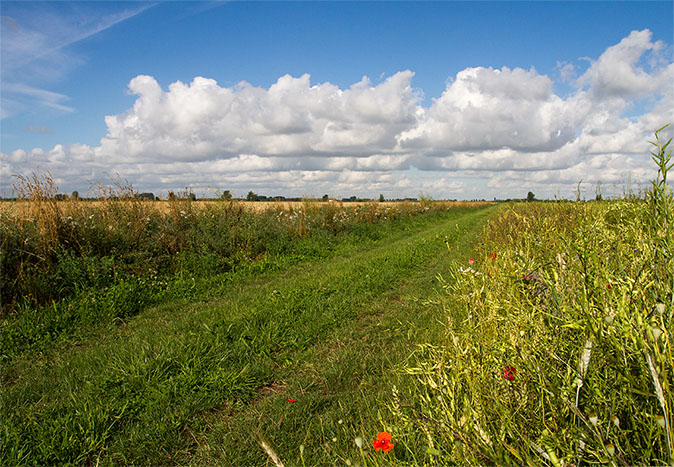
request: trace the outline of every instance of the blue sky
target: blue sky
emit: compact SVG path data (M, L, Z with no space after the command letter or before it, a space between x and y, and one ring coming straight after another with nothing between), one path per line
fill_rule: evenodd
M672 121L674 113L673 10L670 2L47 2L2 2L2 124L0 144L0 192L11 190L12 175L50 170L62 191L86 191L90 183L117 172L140 190L160 192L187 187L204 194L229 189L239 195L251 190L268 195L415 196L422 192L437 198L523 197L531 189L541 197L569 197L578 181L619 185L629 179L643 184L653 173L647 162L648 139L655 126Z

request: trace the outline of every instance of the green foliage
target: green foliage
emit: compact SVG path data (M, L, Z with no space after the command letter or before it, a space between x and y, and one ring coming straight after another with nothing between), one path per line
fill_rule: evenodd
M447 318L446 333L439 343L421 345L412 359L400 369L408 375L406 390L390 405L396 430L424 434L444 459L459 459L466 464L547 464L558 465L606 463L629 465L670 464L672 457L674 390L674 361L672 355L674 287L674 260L671 193L665 182L669 159L657 136L655 160L660 170L648 203L634 198L609 203L565 204L532 203L509 206L490 222L483 235L483 244L471 265L458 266L442 284L447 294L437 305Z
M146 307L166 300L195 295L215 281L224 284L243 274L279 269L280 265L324 258L332 254L335 244L346 241L356 243L375 240L383 234L382 225L399 222L426 211L419 206L380 207L376 204L346 208L333 204L324 205L308 202L292 210L273 208L258 213L232 203L214 203L196 209L185 191L168 202L168 210L162 212L134 196L115 196L128 201L107 201L102 206L88 207L75 204L76 209L66 212L60 205L51 210L48 224L40 215L28 220L10 219L0 225L0 260L3 272L1 288L4 319L2 338L3 358L45 345L60 337L76 335L80 326L130 317ZM431 205L434 212L448 209L448 205ZM45 229L53 229L53 236L45 236Z
M0 407L3 424L0 451L4 464L160 464L185 463L199 439L204 440L211 424L245 408L257 409L251 401L292 375L295 361L337 332L346 333L359 328L383 293L397 293L396 286L447 248L437 234L459 223L472 225L484 213L432 210L421 216L405 216L392 221L369 224L370 208L351 212L349 218L362 217L362 230L349 228L336 235L327 230L312 230L303 237L296 236L301 214L287 220L293 246L272 261L269 255L248 263L250 269L210 276L187 275L201 263L202 252L191 258L190 241L204 241L218 225L205 223L201 240L184 237L186 247L176 255L183 272L168 280L130 276L100 290L87 289L46 314L47 309L18 309L3 331L3 352L16 347L23 350L3 354L3 396ZM345 381L343 367L320 373L334 389L358 387L358 381ZM260 462L260 450L246 452L240 445L236 453L229 451L226 462L242 465ZM69 340L58 340L73 321L80 331ZM319 389L314 402L317 411L336 399L325 399ZM51 347L38 338L47 328L56 342ZM317 351L314 360L320 369L325 366L326 351ZM273 212L253 227L258 230L279 216ZM305 207L305 224L312 226L313 206ZM139 314L149 304L162 301L166 304ZM364 354L350 357L351 364L368 360ZM82 283L95 281L98 275L76 277ZM381 369L369 362L369 371L378 376ZM298 420L307 421L301 412L297 413ZM325 257L323 264L313 261ZM313 452L306 455L316 461Z
M671 188L667 182L668 171L674 166L674 162L671 162L672 154L672 148L667 153L667 147L673 142L671 137L664 145L660 140L660 132L669 126L669 124L655 131L655 142L650 142L655 148L657 152L651 152L652 158L658 168L657 178L651 182L652 186L652 190L649 197L653 220L658 224L658 226L666 231L670 229L673 219L671 214L673 209L672 205L674 196Z

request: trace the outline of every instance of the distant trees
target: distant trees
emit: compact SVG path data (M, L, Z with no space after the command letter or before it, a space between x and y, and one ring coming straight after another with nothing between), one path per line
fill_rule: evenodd
M527 200L529 202L535 201L536 200L535 196L533 192L529 191L527 195L526 201Z
M71 199L73 200L77 200L79 199L79 195L78 191L73 191L71 194Z
M230 191L231 190L224 190L221 196L221 199L225 201L231 201L232 199L232 195Z
M384 202L385 200L384 196L382 195L384 194L380 194L379 197L379 202Z
M135 197L140 200L151 201L155 200L155 196L153 193L149 192L146 192L135 195L137 196Z
M258 201L259 199L258 195L256 194L251 190L248 194L246 200L249 201Z
M326 202L330 199L329 198L328 194L324 194L322 198L323 203L324 202Z
M171 190L168 191L168 200L171 201L183 200L196 201L197 199L196 195L190 191L186 188L185 190L177 193L177 194Z

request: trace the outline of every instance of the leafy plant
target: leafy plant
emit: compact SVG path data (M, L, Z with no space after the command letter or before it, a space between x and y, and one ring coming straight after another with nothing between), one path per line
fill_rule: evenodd
M606 203L531 203L511 205L493 219L483 233L482 252L441 281L447 296L437 304L447 320L445 337L438 343L419 346L416 354L399 369L413 381L391 406L392 422L397 431L424 434L445 460L457 459L470 464L551 464L556 466L587 463L640 464L666 464L672 462L672 409L674 402L672 343L673 332L674 274L671 189L667 185L667 172L671 167L671 153L659 138L657 130L653 158L659 169L648 203L635 197Z

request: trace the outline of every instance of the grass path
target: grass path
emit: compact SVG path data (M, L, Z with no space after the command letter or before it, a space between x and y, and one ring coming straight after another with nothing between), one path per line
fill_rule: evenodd
M3 393L3 462L137 464L198 464L261 465L269 462L256 440L265 437L288 465L301 464L299 444L305 445L304 459L308 465L355 457L353 438L360 436L367 440L385 427L385 407L376 406L391 391L396 379L391 366L408 355L414 344L426 341L437 332L439 318L423 302L433 295L436 274L443 272L449 262L466 256L481 227L495 208L450 212L439 221L392 234L364 248L318 262L299 265L232 284L220 298L203 302L166 304L145 312L124 326L59 353L53 358L27 362ZM402 445L396 455L406 457Z
M427 306L436 293L437 275L448 271L450 262L466 258L489 213L479 212L429 228L408 239L411 244L427 242L433 245L436 234L442 242L448 233L461 232L460 236L450 243L451 253L443 243L441 250L430 248L434 253L420 261L410 274L401 278L372 300L360 304L351 309L355 319L333 329L328 336L298 355L295 363L280 373L277 381L261 390L255 403L205 416L203 422L208 428L199 440L197 453L188 459L192 464L263 465L269 461L258 443L265 438L289 466L302 464L299 445L304 445L304 461L308 466L350 460L358 463L360 454L353 440L360 435L368 443L379 431L387 429L385 418L386 407L378 405L390 395L396 383L400 382L394 371L397 364L408 356L416 344L439 337L443 318L437 315L437 308ZM397 457L413 461L419 453L402 453ZM351 258L351 264L358 269L358 258ZM382 251L391 251L391 247L381 246Z

